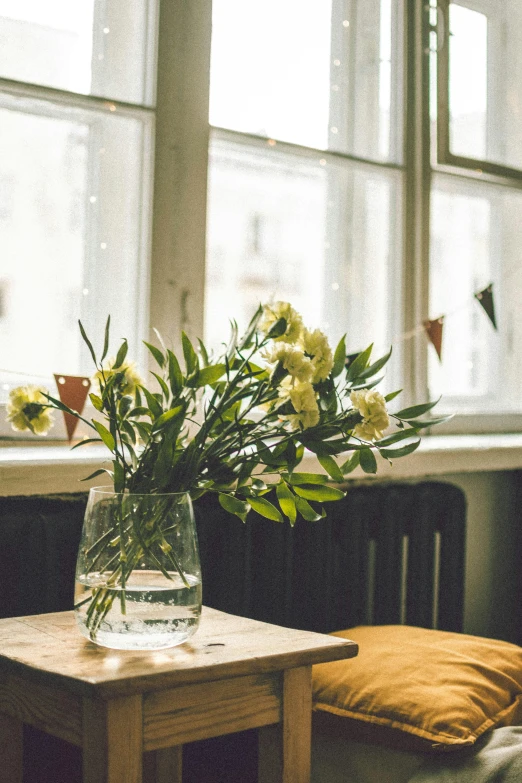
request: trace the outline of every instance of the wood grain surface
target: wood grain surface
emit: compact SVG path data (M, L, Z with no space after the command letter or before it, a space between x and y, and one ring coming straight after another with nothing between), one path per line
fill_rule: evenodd
M144 723L144 749L150 750L222 735L278 722L281 718L282 692L282 674L276 673L241 677L153 692L144 697L143 713Z
M204 607L200 628L194 637L180 646L161 651L139 652L110 650L96 645L83 638L77 629L73 612L68 612L0 620L0 678L9 673L20 673L26 679L66 689L74 693L91 697L109 698L188 684L270 672L356 656L358 647L355 643L335 637L285 628L231 615Z

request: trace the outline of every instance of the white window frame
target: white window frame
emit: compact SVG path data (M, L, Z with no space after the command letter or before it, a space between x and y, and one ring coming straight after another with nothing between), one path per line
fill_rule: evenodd
M159 330L176 350L181 329L196 337L203 334L204 318L208 151L211 131L208 120L212 0L160 0L158 32L158 53L157 106L155 110L155 139L151 257L149 285L150 300L140 317ZM404 176L402 301L404 331L412 331L428 317L430 190L433 171L473 178L477 174L445 162L432 162L430 148L429 79L430 20L427 4L414 0L404 0L404 109L403 164L399 166ZM427 398L427 340L418 333L403 345L404 405ZM522 430L522 414L504 416L462 415L436 432L505 432ZM60 91L34 87L43 95L59 95ZM499 173L487 173L485 166L483 175L498 183ZM91 102L102 99L74 95L74 100ZM441 0L442 11L448 7L449 0ZM367 165L382 165L370 160ZM505 171L500 180L506 184ZM0 79L0 89L7 83Z

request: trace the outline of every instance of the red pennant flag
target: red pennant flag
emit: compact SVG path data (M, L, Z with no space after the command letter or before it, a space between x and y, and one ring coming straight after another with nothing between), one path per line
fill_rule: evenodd
M437 353L439 360L442 361L442 339L443 335L444 315L436 319L424 321L423 325L429 340L433 345Z
M491 282L486 288L474 294L475 297L482 307L488 316L494 328L497 329L497 325L496 321L493 294L493 285Z
M60 399L65 405L81 414L84 408L87 396L91 383L89 378L80 376L71 376L54 374L55 379ZM78 423L78 419L65 411L63 414L69 442L71 442Z

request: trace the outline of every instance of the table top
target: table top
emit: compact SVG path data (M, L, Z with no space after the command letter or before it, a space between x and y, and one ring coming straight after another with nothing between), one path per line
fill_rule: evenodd
M81 636L72 611L0 620L0 676L12 673L46 684L63 687L80 694L107 698L192 683L207 682L231 677L277 671L312 664L354 657L358 651L357 643L336 637L281 627L228 614L204 606L200 627L196 634L183 644L169 649L142 652L113 650L95 645Z

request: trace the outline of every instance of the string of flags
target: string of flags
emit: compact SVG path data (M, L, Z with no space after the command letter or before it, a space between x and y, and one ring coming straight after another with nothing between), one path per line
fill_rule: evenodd
M82 376L75 376L54 374L59 396L61 402L72 410L76 411L81 415L83 411L91 384L90 378ZM67 433L69 443L73 441L74 434L79 421L76 417L67 412L63 411L64 421Z
M71 409L76 411L81 415L84 409L91 384L89 377L58 374L54 374L59 397L62 403ZM462 310L467 307L469 303L466 303L450 313L443 314L434 319L425 320L422 324L399 336L393 342L409 339L423 332L433 346L440 361L442 360L443 331L446 317ZM497 325L493 289L493 283L489 283L486 287L475 293L473 297L480 305L486 314L494 329L498 329ZM72 442L79 419L64 411L64 420L68 441ZM0 372L12 374L19 376L29 374L0 369ZM347 357L348 362L354 359L358 354L353 354Z
M446 316L465 308L461 307L449 314L442 315L434 319L423 321L423 327L428 339L434 347L440 361L442 361L442 353L443 331ZM493 289L493 283L489 283L487 286L474 294L474 299L480 304L490 321L494 329L498 330L496 319Z

